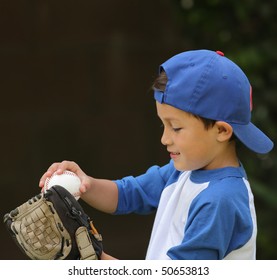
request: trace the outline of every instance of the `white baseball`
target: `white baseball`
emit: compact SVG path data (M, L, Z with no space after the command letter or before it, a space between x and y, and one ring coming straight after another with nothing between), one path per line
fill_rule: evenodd
M56 172L49 178L46 179L44 186L44 190L45 192L52 187L56 185L58 185L63 187L69 191L75 198L77 201L80 197L80 193L79 189L81 184L81 182L78 176L74 173L70 171L66 170L61 174L56 174Z

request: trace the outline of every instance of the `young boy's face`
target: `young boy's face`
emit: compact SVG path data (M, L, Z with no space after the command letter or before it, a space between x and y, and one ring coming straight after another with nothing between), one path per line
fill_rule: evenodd
M221 168L222 159L220 159L220 151L219 142L217 141L218 129L216 125L212 128L206 129L202 121L194 116L190 114L169 105L156 102L157 109L157 113L163 124L164 128L163 134L161 140L162 144L166 146L171 158L172 158L176 169L182 171L187 170L208 169Z

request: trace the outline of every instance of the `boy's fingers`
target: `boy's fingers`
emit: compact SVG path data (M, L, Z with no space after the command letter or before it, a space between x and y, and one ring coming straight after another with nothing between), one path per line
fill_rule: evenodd
M46 179L52 176L54 172L56 172L59 168L60 163L53 163L43 175L40 180L39 183L39 187L43 188L42 187L44 186Z
M77 173L82 173L79 166L74 162L72 161L63 161L61 162L57 162L52 164L45 173L44 173L39 182L39 187L43 188L44 185L47 178L51 177L55 172L58 174L62 174L65 170L69 170L77 174L78 175Z
M58 174L60 174L64 172L66 170L68 170L72 172L77 173L77 172L80 168L75 162L71 161L62 161L62 162L57 165L59 166L55 166L55 168Z
M82 183L81 182L80 191L83 195L90 187L90 184L89 177L85 175L82 179L82 177L80 178Z
M44 185L47 178L51 177L53 173L48 171L45 173L44 173L39 182L39 187L41 187L41 189Z

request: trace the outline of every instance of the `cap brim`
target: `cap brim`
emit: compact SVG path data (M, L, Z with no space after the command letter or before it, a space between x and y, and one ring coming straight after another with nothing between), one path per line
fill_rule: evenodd
M234 133L241 142L247 147L251 150L257 153L264 154L268 153L272 149L274 145L273 143L263 132L250 122L250 123L246 125L234 124L229 124L232 126Z

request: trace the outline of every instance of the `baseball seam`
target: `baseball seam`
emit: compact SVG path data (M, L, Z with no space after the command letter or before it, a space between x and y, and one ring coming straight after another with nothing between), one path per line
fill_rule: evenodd
M58 175L58 173L57 175L55 171L50 177L46 179L45 184L45 190L48 190L48 186L50 181L54 176ZM80 178L73 172L65 170L62 174L59 175L62 175L64 174L69 175L75 177L76 177ZM80 196L80 192L76 192L75 191L74 196Z

